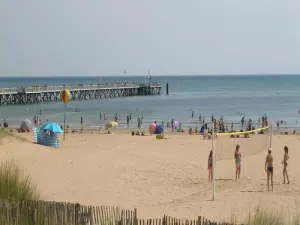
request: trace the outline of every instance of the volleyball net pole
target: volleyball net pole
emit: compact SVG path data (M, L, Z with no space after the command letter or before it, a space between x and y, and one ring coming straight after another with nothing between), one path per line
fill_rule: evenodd
M272 148L272 140L273 132L273 128L272 121L269 126L269 148Z
M212 122L212 175L211 173L212 179L212 199L214 202L216 198L215 181L215 163L216 159L215 148L215 131L214 122Z

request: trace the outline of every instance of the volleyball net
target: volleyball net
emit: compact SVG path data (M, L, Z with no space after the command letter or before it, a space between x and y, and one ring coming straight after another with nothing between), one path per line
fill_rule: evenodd
M247 131L233 132L221 133L215 132L214 144L213 146L215 153L215 157L216 161L223 160L229 160L234 158L234 154L236 145L240 145L240 150L244 158L245 157L250 156L266 150L271 147L272 137L272 126L268 127L259 128L254 130Z

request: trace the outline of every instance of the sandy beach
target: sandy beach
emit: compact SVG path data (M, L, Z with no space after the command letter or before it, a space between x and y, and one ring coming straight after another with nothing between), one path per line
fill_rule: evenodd
M13 158L18 161L19 165L30 175L40 191L42 199L46 200L76 202L88 205L109 205L129 209L137 208L139 218L153 218L162 217L164 214L178 218L195 218L202 215L212 220L221 221L230 221L233 213L240 220L248 215L249 211L259 204L264 208L274 209L287 208L291 210L295 209L300 191L300 172L297 168L297 160L300 156L297 150L300 138L296 135L273 135L273 153L275 165L274 180L274 192L267 192L266 179L264 164L268 142L268 136L253 136L249 139L222 137L217 143L226 147L224 154L217 162L216 182L217 200L211 202L212 192L211 186L208 182L207 159L211 146L211 140L203 140L201 135L169 134L168 139L158 140L153 136L132 136L128 133L105 135L87 132L86 133L67 134L66 141L62 141L58 149L42 146L32 143L32 134L15 134L30 140L25 142L12 138L5 138L1 140L0 149L0 161ZM230 157L235 149L230 149L236 143L240 143L243 156L242 176L240 180L235 180L235 168L234 161ZM291 185L282 185L282 168L283 146L288 144L290 151L289 169Z

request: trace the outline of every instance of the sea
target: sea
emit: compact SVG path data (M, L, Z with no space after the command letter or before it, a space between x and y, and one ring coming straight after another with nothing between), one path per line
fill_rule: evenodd
M247 119L251 118L255 124L262 116L267 115L269 122L276 124L277 121L282 121L281 127L285 129L300 129L300 116L299 112L300 106L300 76L294 75L235 75L229 76L225 75L215 76L152 76L152 80L161 83L164 93L160 96L146 96L115 98L83 101L71 101L67 104L66 113L66 122L71 128L79 128L82 116L84 128L97 128L114 119L115 114L118 114L119 128L137 128L137 117L143 117L143 128L148 127L151 122L171 121L171 119L181 122L183 127L200 127L203 122L198 120L201 113L201 120L210 121L213 114L216 119L223 117L225 122L238 124L243 116ZM0 77L0 87L6 88L13 87L40 85L87 84L125 82L148 82L148 77L142 76L129 76L77 77ZM0 106L0 124L5 118L10 125L16 127L25 119L32 120L34 116L38 116L43 122L47 120L63 124L65 108L62 102L45 104ZM132 119L129 125L126 124L126 117L132 112ZM100 112L107 114L106 121L100 119ZM169 83L169 95L166 95L166 83ZM191 116L194 111L194 117Z

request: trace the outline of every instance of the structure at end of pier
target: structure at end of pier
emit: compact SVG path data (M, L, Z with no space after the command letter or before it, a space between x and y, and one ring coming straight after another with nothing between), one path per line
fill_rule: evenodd
M141 96L145 96L162 95L162 88L160 84L156 82L147 83L136 83L114 83L83 85L84 84L76 85L46 86L18 87L20 88L0 88L0 106L7 105L37 104L57 102L61 101L61 92L66 88L69 90L72 96L72 100L89 100L94 99L115 98L120 97Z

